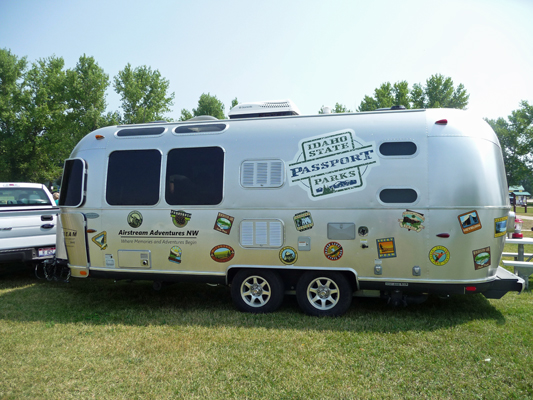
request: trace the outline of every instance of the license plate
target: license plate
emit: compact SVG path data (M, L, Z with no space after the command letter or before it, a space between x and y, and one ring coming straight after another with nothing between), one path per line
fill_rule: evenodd
M38 251L39 257L50 256L55 254L56 248L54 247L51 247L47 248L39 248Z

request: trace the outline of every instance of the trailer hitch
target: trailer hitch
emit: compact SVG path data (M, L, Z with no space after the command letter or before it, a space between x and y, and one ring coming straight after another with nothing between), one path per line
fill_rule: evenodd
M54 257L35 264L35 276L39 279L45 279L49 281L56 281L68 283L71 275L71 272L65 260L59 260Z
M394 307L405 307L411 304L421 304L426 301L428 297L426 294L412 295L407 295L403 294L403 292L399 290L394 291L385 293L384 296L387 300L387 304L391 305Z

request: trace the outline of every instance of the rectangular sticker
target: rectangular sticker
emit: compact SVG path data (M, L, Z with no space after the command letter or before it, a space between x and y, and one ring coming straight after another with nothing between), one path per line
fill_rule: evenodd
M378 239L376 240L377 244L378 256L380 259L383 258L389 258L396 257L395 241L394 238L384 238L382 239Z
M458 216L458 217L463 233L466 234L473 232L482 228L479 216L476 210L474 210Z
M425 220L425 218L423 214L409 210L406 210L402 215L402 219L399 219L400 227L408 229L409 231L413 230L413 231L418 233L425 228L422 224Z
M481 249L475 250L472 252L473 254L474 265L476 270L483 268L489 267L491 264L491 256L490 247L486 247Z
M314 226L314 223L311 216L311 212L305 211L295 215L293 218L295 225L296 229L301 232L310 229Z
M507 224L508 218L506 215L505 217L497 218L493 221L495 221L495 237L500 237L505 235L507 230Z
M234 217L227 215L223 213L219 212L216 219L214 227L214 230L229 235L234 221Z

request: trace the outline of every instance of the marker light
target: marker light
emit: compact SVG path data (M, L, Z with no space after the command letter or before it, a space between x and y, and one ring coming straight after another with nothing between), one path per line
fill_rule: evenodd
M469 286L465 287L465 290L469 292L473 292L477 290L478 289L474 286Z
M104 136L100 135L95 135L95 138L98 140L104 139Z
M437 121L436 120L435 124L442 125L447 125L448 122L447 119L442 119Z
M450 234L448 233L439 233L441 234L437 234L436 236L442 238L449 238L450 236Z

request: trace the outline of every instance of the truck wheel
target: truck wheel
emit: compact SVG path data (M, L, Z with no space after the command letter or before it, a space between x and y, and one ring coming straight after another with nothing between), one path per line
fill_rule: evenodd
M231 286L231 292L232 298L236 306L240 311L254 313L266 313L273 312L281 306L284 294L283 283L278 273L267 270L249 270L240 270L233 279Z
M303 274L299 279L296 290L296 295L298 303L301 308L306 314L314 316L339 316L345 313L351 304L353 292L350 284L343 274L336 272L330 272L310 271Z

